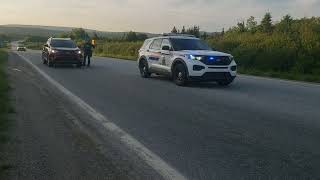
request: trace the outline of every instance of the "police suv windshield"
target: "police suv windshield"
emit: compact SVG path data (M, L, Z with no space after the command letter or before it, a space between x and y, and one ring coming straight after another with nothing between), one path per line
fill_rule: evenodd
M51 42L51 46L54 47L69 48L75 48L77 47L75 43L71 40L52 40Z
M175 51L190 50L212 50L212 48L210 48L208 44L201 40L197 39L184 39L172 38L171 40L170 38L173 47Z

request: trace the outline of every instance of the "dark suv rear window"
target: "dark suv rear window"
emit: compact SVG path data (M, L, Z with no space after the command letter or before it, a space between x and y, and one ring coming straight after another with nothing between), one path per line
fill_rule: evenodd
M71 40L51 40L51 46L54 47L70 48L75 48L77 47L75 43Z

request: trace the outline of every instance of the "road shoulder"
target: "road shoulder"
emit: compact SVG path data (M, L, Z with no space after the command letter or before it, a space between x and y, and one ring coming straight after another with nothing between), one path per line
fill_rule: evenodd
M6 148L7 151L6 160L12 167L6 174L9 179L145 179L153 177L158 177L144 165L137 162L133 163L134 159L122 156L121 151L110 142L102 142L99 145L99 138L93 134L89 134L89 129L84 128L84 124L79 124L79 117L84 121L89 117L66 101L63 96L42 79L33 69L19 58L16 54L10 53L8 68L9 79L12 87L13 103L17 113L13 117L15 120L12 132L12 139Z

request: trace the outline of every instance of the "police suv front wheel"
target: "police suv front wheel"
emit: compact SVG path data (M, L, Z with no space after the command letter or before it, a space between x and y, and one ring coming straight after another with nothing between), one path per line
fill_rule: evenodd
M182 64L177 64L173 69L173 81L174 81L176 85L181 86L185 86L187 83L188 82L187 77L187 71L184 65Z
M149 73L148 63L144 60L140 62L139 67L140 72L141 76L141 77L145 78L149 78L151 75L150 71Z

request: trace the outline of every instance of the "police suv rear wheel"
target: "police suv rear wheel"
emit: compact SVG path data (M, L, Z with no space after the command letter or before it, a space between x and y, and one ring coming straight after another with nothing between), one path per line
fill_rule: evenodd
M149 73L148 63L144 60L140 62L139 68L141 76L141 77L145 78L149 78L151 75L150 71Z

